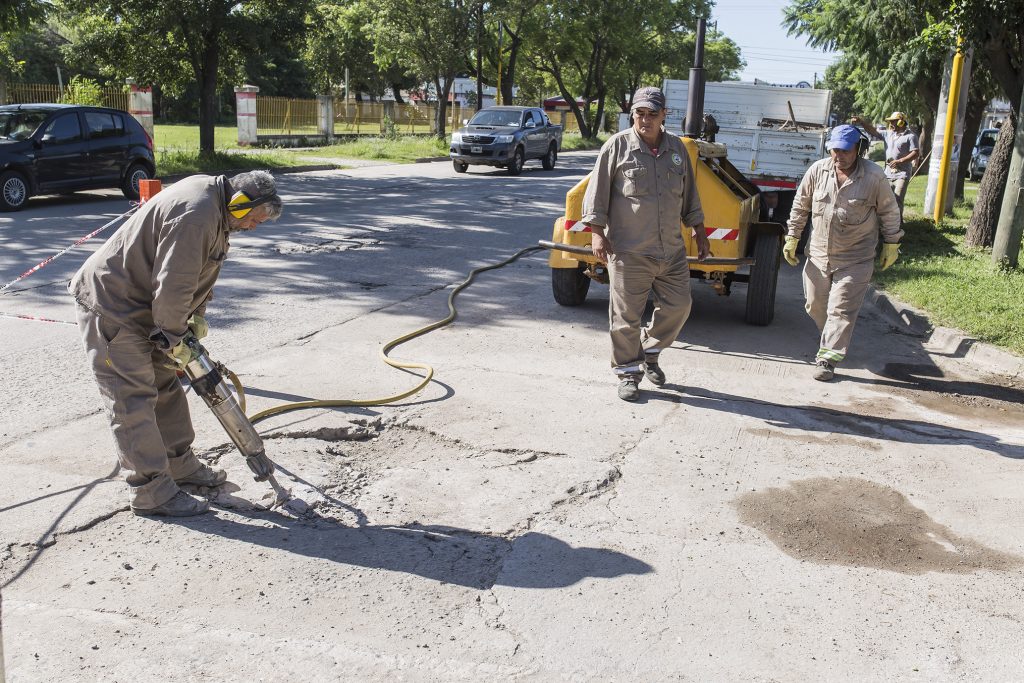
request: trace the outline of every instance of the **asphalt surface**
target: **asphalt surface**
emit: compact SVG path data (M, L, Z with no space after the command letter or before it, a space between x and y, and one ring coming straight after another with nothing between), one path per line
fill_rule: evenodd
M645 382L638 404L620 402L608 363L607 290L595 284L585 305L570 309L554 304L544 253L483 275L457 299L457 322L397 348L391 356L432 364L435 379L421 394L393 405L282 414L258 425L284 482L310 509L305 515L269 510L270 488L256 482L202 401L192 397L197 453L229 471L229 485L212 493L214 513L178 522L132 516L117 474L106 421L74 326L1 316L4 405L0 415L0 566L3 646L8 681L579 680L1020 680L1024 627L1024 528L1019 522L1024 496L1024 395L1019 358L973 352L980 346L948 334L927 336L873 305L863 309L850 356L832 385L810 379L817 332L803 310L798 269L781 267L776 321L764 329L743 324L744 287L727 299L696 283L693 317L661 362L670 379L660 390ZM243 378L251 413L289 400L384 398L415 385L418 375L387 367L377 355L384 342L446 316L447 294L470 271L548 238L568 189L593 165L593 153L564 154L552 173L531 162L519 178L479 166L457 176L446 162L279 176L285 216L235 239L209 312L208 350ZM20 214L0 214L0 286L128 208L119 194L98 192L35 200ZM108 231L0 294L0 313L72 321L74 308L63 286Z

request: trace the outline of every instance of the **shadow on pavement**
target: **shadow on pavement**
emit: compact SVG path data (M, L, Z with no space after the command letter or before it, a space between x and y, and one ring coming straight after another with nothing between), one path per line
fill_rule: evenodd
M558 588L572 585L586 578L613 578L629 574L642 575L654 571L647 563L620 552L600 548L574 547L550 535L532 532L510 539L500 536L441 525L425 525L414 522L400 526L380 525L347 526L331 519L296 520L282 515L274 515L273 527L241 523L223 517L205 516L171 521L200 532L348 565L407 573L442 582L485 590L497 585L526 588ZM260 513L253 518L265 519L268 515Z
M678 396L678 402L698 408L716 410L756 418L774 427L840 434L906 443L934 445L972 445L1008 458L1024 459L1024 446L1004 442L999 438L985 433L909 419L877 417L816 406L778 404L767 401L735 396L690 386L686 395Z

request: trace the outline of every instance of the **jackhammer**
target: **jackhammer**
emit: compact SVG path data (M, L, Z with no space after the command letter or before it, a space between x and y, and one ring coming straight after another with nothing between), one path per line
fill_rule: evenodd
M266 455L262 440L236 400L225 380L228 371L222 364L212 361L207 351L190 331L183 340L192 352L192 358L183 369L192 386L212 411L244 457L256 481L268 481L275 491L276 497L273 507L282 506L291 499L290 492L282 487L274 476L275 466Z

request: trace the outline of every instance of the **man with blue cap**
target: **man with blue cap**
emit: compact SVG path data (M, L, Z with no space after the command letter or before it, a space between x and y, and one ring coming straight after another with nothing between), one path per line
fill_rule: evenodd
M881 167L860 157L862 141L868 140L851 124L833 127L826 147L831 155L813 164L805 174L796 192L789 220L783 255L789 265L798 266L796 248L808 217L811 216L812 230L806 249L807 258L803 273L805 308L821 332L813 378L820 381L829 381L834 377L836 365L846 358L855 323L873 274L875 255L880 234L882 241L880 266L883 271L897 260L899 243L902 236L900 207Z

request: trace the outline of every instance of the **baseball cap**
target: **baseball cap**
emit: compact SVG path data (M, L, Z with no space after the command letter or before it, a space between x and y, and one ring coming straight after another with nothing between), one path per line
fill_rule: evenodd
M665 106L665 96L661 90L656 87L647 86L637 89L633 96L631 111L641 107L647 108L654 112L660 112Z
M885 119L885 121L894 121L901 120L906 121L906 116L903 112L899 111L894 111L890 116Z
M858 129L853 126L844 124L834 127L826 144L826 150L838 149L843 150L850 150L855 148L861 138L861 134Z

